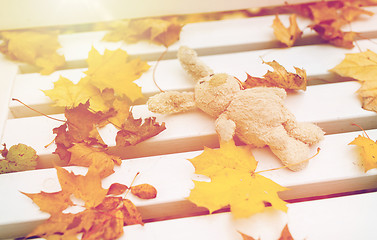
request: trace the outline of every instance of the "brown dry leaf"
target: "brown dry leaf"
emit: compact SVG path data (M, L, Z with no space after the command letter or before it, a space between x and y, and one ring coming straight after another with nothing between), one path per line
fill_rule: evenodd
M281 235L278 240L294 240L288 228L288 224L286 224L281 233ZM239 232L243 238L243 240L255 240L254 238L248 235L241 232Z
M313 3L299 5L299 7L293 5L291 8L298 11L302 15L306 17L310 17L315 23L309 26L318 33L321 38L336 46L346 48L354 48L353 42L356 39L357 33L353 32L343 32L342 27L357 19L361 15L367 15L372 16L374 13L361 8L361 5L358 1L346 0L344 1L332 1L324 2L324 1Z
M95 168L99 173L101 178L106 177L114 173L114 168L115 164L119 166L122 162L118 156L114 156L106 153L106 149L102 148L97 148L91 147L83 143L76 143L67 150L71 153L69 164L78 166L91 167Z
M64 56L58 54L56 51L61 47L58 40L58 32L28 31L15 31L9 32L1 32L0 35L4 41L0 46L0 51L11 59L28 63L41 68L41 74L48 75L65 64L65 60Z
M274 34L277 39L288 47L289 47L293 46L296 41L296 40L300 38L302 34L302 32L299 28L296 19L296 14L293 14L289 16L290 24L288 28L285 27L280 20L278 16L279 15L276 15L272 26L274 30Z
M123 194L128 188L129 190L128 186L127 186L123 184L117 183L113 183L109 188L107 194L108 195L118 195Z
M241 235L243 240L254 240L256 239L248 235L241 232L239 232Z
M127 225L139 224L144 225L140 212L139 212L134 204L128 199L123 199L123 206L121 209L122 212L124 216L124 224Z
M131 189L131 193L138 197L142 199L151 199L156 198L157 194L157 192L156 188L149 184L139 184L141 185L132 186Z
M179 40L180 33L183 26L177 22L176 22L174 18L167 20L155 18L148 18L146 19L139 19L127 20L119 22L115 28L105 36L103 40L108 41L124 41L128 43L134 43L145 40L150 41L156 44L163 45L167 47L171 45Z
M263 78L253 77L247 74L247 78L243 85L244 88L250 88L259 86L274 87L278 87L286 89L295 90L306 90L307 82L307 78L305 70L294 67L296 71L296 74L292 73L286 71L286 69L274 60L275 61L269 62L262 62L267 64L273 68L274 72L269 71L265 74Z
M341 47L349 49L353 48L354 46L353 42L354 42L357 35L355 32L343 32L338 26L333 23L329 24L325 24L321 23L322 24L318 24L311 26L313 30L315 30L322 38L335 46Z
M141 118L135 120L131 112L126 121L122 126L122 129L117 133L116 140L116 145L125 147L126 146L134 145L158 134L162 131L166 129L164 123L160 124L156 122L156 117L151 117L144 119L144 123Z
M68 227L73 221L75 217L75 215L70 213L65 214L63 213L56 213L52 215L51 215L49 219L44 222L40 225L39 225L30 233L25 237L30 237L34 236L45 237L52 235L56 233L65 233Z
M294 240L289 230L288 225L287 223L282 231L281 235L279 239L280 240Z

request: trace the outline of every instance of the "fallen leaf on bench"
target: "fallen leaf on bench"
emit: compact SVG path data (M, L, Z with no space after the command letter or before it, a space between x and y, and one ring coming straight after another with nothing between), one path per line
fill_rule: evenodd
M4 41L0 46L0 51L8 57L13 60L21 61L41 68L41 74L49 74L65 64L65 60L64 56L58 54L56 51L61 47L58 40L58 32L28 31L13 31L11 32L2 32L0 35Z
M147 63L137 58L130 60L126 51L119 49L112 51L106 49L103 55L102 55L93 47L89 54L87 59L88 69L85 73L87 76L83 78L86 79L94 86L102 91L107 88L114 89L114 94L121 97L126 96L132 101L142 97L141 88L136 83L132 82L136 80L151 67Z
M296 19L296 14L292 14L289 18L290 24L288 28L285 27L282 23L278 16L279 15L276 15L274 20L272 26L274 30L274 34L277 39L288 47L289 47L293 46L296 41L296 40L300 38L302 34L302 32L298 27Z
M157 192L156 188L149 184L139 184L141 185L132 186L131 189L131 193L138 197L142 199L151 199L156 198Z
M8 151L5 145L3 150L0 150L0 153L3 155L4 159L0 159L0 174L20 171L31 170L35 169L37 165L38 156L33 148L24 144L12 145Z
M294 240L288 228L288 224L287 223L281 233L281 235L278 240ZM239 232L241 235L243 239L244 240L255 240L254 238L248 235L241 232Z
M81 232L83 234L82 239L115 239L120 237L123 233L123 228L124 224L143 224L140 214L131 201L120 197L107 197L108 190L103 188L100 175L96 168L90 166L86 175L77 175L60 167L56 167L58 179L62 190L58 192L50 193L43 192L35 194L23 193L29 197L39 206L41 210L51 214L50 218L35 229L27 237L33 236L48 237L57 233L62 233L61 239L65 239L72 238ZM70 213L62 213L70 206L77 204L70 200L72 194L78 199L83 200L86 208L76 214Z
M118 22L114 29L104 36L103 41L124 41L128 43L135 43L139 41L149 41L156 44L163 45L167 47L171 45L179 40L181 30L183 25L180 24L172 19L168 20L156 18L148 18L144 19L138 19L126 20Z
M195 173L207 176L212 180L209 182L195 181L195 186L192 190L188 199L197 205L208 208L210 212L223 208L229 205L231 211L235 218L239 218L248 217L265 209L265 203L270 203L273 208L284 211L287 210L286 202L279 198L278 192L287 190L288 189L259 174L254 173L258 163L254 158L249 147L246 146L236 147L233 141L220 143L220 149L215 149L205 148L202 154L190 160L195 168Z
M151 117L144 119L144 123L141 118L137 119L134 119L132 114L130 113L125 123L121 126L121 130L117 132L116 141L116 146L120 146L124 147L132 145L136 145L138 143L156 135L166 129L164 123L160 124L157 122L155 117Z
M358 92L359 95L362 101L362 106L364 109L377 112L377 100L376 102L377 94L377 54L370 50L366 50L368 51L358 53L346 54L342 62L330 70L344 77L350 77L355 79L359 81L362 85Z
M100 148L96 148L88 146L84 143L75 143L71 148L67 149L71 154L71 159L70 157L69 165L83 166L88 167L92 167L96 169L99 173L100 177L103 178L108 176L114 173L114 165L121 165L121 160L118 156L114 156L109 154L104 151L107 149Z
M262 77L264 78L253 77L247 74L247 78L243 84L243 88L250 88L260 86L272 87L276 87L293 90L306 90L307 80L306 71L302 69L294 67L297 74L286 71L286 69L274 60L275 61L269 62L262 62L272 67L274 70L273 72L269 71Z
M353 42L356 39L357 33L351 31L347 33L341 29L346 25L348 25L355 20L361 15L367 15L372 16L374 13L361 8L362 2L347 0L349 1L318 2L306 4L294 5L290 6L291 9L295 10L303 16L311 18L314 22L309 27L316 31L321 38L336 46L346 48L353 48L354 46Z
M360 151L361 158L365 172L366 172L371 169L376 168L377 168L377 143L369 138L360 135L354 139L349 145L355 145L360 147L359 153Z

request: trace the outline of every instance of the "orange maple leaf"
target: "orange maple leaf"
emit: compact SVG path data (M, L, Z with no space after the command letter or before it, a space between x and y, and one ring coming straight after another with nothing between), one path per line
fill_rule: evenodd
M114 156L110 154L106 153L106 148L97 148L91 147L83 143L76 143L67 150L71 153L69 164L78 166L91 167L95 169L99 172L100 177L103 178L108 176L114 173L114 168L115 164L117 165L121 165L121 160L118 156Z
M288 225L289 224L286 224L282 231L280 236L278 240L294 240L289 230ZM241 232L239 232L241 235L243 239L244 240L254 240L256 239L248 235Z
M339 1L319 2L307 4L303 4L298 6L293 6L290 8L297 10L302 16L309 17L315 22L310 27L318 33L321 38L338 47L350 48L354 47L353 43L357 35L355 32L344 32L341 28L345 25L353 21L363 14L371 16L374 13L361 8L358 2L350 0L346 0L344 1Z
M289 18L290 24L288 28L285 27L280 20L278 16L279 15L276 15L274 20L272 26L274 30L274 34L277 39L288 47L289 47L293 46L296 41L296 40L300 38L303 32L299 29L296 18L296 14L292 14Z
M247 78L243 85L244 88L250 88L259 86L274 87L278 87L286 89L295 90L306 90L307 80L306 71L302 69L295 67L296 74L286 71L286 69L274 60L275 61L269 62L262 62L270 66L274 69L274 72L269 71L262 77L264 78L253 77L247 74Z

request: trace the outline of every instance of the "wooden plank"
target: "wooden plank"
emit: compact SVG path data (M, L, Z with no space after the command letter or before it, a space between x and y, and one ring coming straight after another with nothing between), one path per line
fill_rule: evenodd
M8 109L10 99L12 95L14 80L16 76L19 71L18 66L11 62L5 59L4 55L0 55L0 87L1 91L0 98L0 141L2 138L6 122L9 116L9 107Z
M377 168L364 173L355 147L347 144L363 132L351 132L342 134L327 135L324 140L319 144L321 151L319 155L310 161L308 167L296 173L286 169L260 173L276 182L291 189L280 194L284 200L324 195L331 193L335 193L377 188ZM204 209L196 207L185 199L194 185L191 179L201 180L200 177L193 175L195 169L187 159L197 156L201 151L155 156L124 161L120 167L116 167L115 173L103 180L103 187L108 188L112 183L117 182L129 185L136 173L141 172L134 184L147 183L154 185L158 191L158 195L156 199L146 201L129 196L139 208L144 218L147 219L203 213ZM20 229L17 234L25 234L49 215L39 211L37 206L33 205L32 201L25 196L21 192L35 193L41 191L54 192L60 189L54 168L41 170L29 171L0 175L0 195L8 197L0 199L0 212L2 212L0 219L0 237L14 236L11 230L16 227ZM253 149L253 154L258 162L257 171L278 167L282 165L266 147L261 149ZM77 174L84 174L86 170L80 167L69 167ZM377 130L369 130L368 135L373 139L377 139Z
M133 18L170 15L209 12L224 11L271 6L281 5L281 1L277 0L261 1L238 0L229 2L225 0L221 0L214 4L210 1L190 0L183 0L179 1L171 0L165 0L163 5L161 2L152 0L140 0L136 2L129 0L102 0L80 1L68 0L56 2L52 2L47 0L0 0L0 30L27 28L46 26L78 24L108 21L129 18ZM290 3L296 3L311 2L307 0L291 0Z
M293 238L298 239L324 240L341 239L347 240L362 239L375 239L374 223L377 219L377 209L375 203L377 200L377 193L370 193L343 197L291 204L290 203L287 215L271 210L265 212L246 219L238 220L234 220L229 213L225 213L187 218L157 222L152 223L148 223L143 226L138 225L128 226L124 227L125 233L121 239L164 239L169 240L178 239L187 240L195 239L199 240L216 239L220 240L237 239L241 240L242 238L238 231L240 231L251 236L255 239L272 240L279 239L282 230L287 222Z
M201 59L216 72L225 72L235 76L242 80L246 79L245 71L254 76L263 76L270 68L265 64L263 64L261 58L265 61L269 61L276 60L290 71L294 72L293 66L299 67L306 70L309 80L308 85L332 82L344 81L344 79L328 71L342 61L346 53L356 53L360 50L356 48L350 50L346 49L338 48L328 45L314 45L310 46L303 46L286 49L282 49L251 51L227 54L208 56L201 56ZM20 99L28 105L46 114L53 114L62 113L63 108L55 108L51 107L51 101L44 94L41 90L53 89L53 82L58 80L59 76L63 76L74 82L78 82L85 74L82 73L87 69L71 69L69 70L57 71L48 76L42 76L37 73L18 75L16 79L12 97ZM192 91L194 83L184 72L177 59L164 60L159 63L155 77L157 82L161 88L167 91L173 90L182 91ZM153 81L152 69L142 75L136 82L142 89L144 96L149 97L159 92ZM35 112L26 109L17 102L10 102L10 109L15 117L23 117L36 116ZM369 49L374 49L375 45L373 41L363 40L358 42L359 46L364 50ZM144 103L147 98L138 101L137 104ZM150 62L152 68L156 63ZM324 53L330 57L324 57Z
M167 52L164 57L166 59L175 58L177 49L181 45L187 45L197 50L200 55L205 55L254 50L281 47L281 45L274 36L271 25L275 16L263 16L258 17L239 19L230 19L219 21L202 22L189 24L185 25L182 30L179 41L168 48ZM113 50L119 48L125 49L132 56L136 56L149 61L158 59L162 53L166 50L164 46L159 46L144 42L133 44L128 44L121 42L107 42L101 41L107 31L96 31L92 32L88 32L59 35L59 41L62 46L61 53L65 56L69 67L82 67L86 65L83 60L87 58L88 53L93 46L101 52L105 49L109 49ZM377 14L376 15L361 18L352 23L350 26L345 26L346 31L351 29L361 34L362 38L377 38L377 25L373 24L377 19ZM312 22L299 16L298 24L301 29L305 29L303 39L297 41L296 46L312 44L323 42L316 36L315 32L306 27ZM24 65L21 69L25 72L37 71L36 69L28 65ZM284 24L288 25L288 15L284 14L280 16L281 20ZM377 13L377 8L377 7L368 7L367 10Z
M377 115L373 112L362 109L360 101L355 93L359 87L359 83L353 82L342 82L333 84L309 86L306 92L302 92L290 93L285 101L287 107L296 117L298 121L307 122L315 122L329 134L358 130L358 127L352 125L354 122L366 129L377 128L376 123ZM135 146L124 148L113 148L112 151L124 158L129 158L185 151L201 150L203 145L212 146L217 146L218 142L214 127L214 119L198 110L184 113L168 115L160 115L149 112L146 105L138 105L133 107L133 113L135 118L146 118L152 116L156 116L158 122L165 122L167 129L158 135L150 139ZM8 126L4 133L3 141L9 145L16 144L20 142L34 147L40 156L43 163L49 164L52 153L55 147L54 143L47 148L43 147L52 141L55 136L52 132L52 129L61 125L61 123L42 116L29 118L11 119L7 121ZM115 146L115 137L118 130L111 125L108 125L99 131L106 144L110 146ZM64 119L64 115L53 115L59 119Z

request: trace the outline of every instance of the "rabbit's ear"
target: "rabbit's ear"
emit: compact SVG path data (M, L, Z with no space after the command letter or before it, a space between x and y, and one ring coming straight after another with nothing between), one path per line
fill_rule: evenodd
M194 92L183 92L172 91L168 92L163 92L150 97L147 103L149 110L155 113L166 114L172 113L176 113L188 111L196 108L194 96Z
M213 74L213 70L198 58L197 53L192 49L185 46L181 46L178 50L177 56L184 70L196 81L200 79L210 75Z

